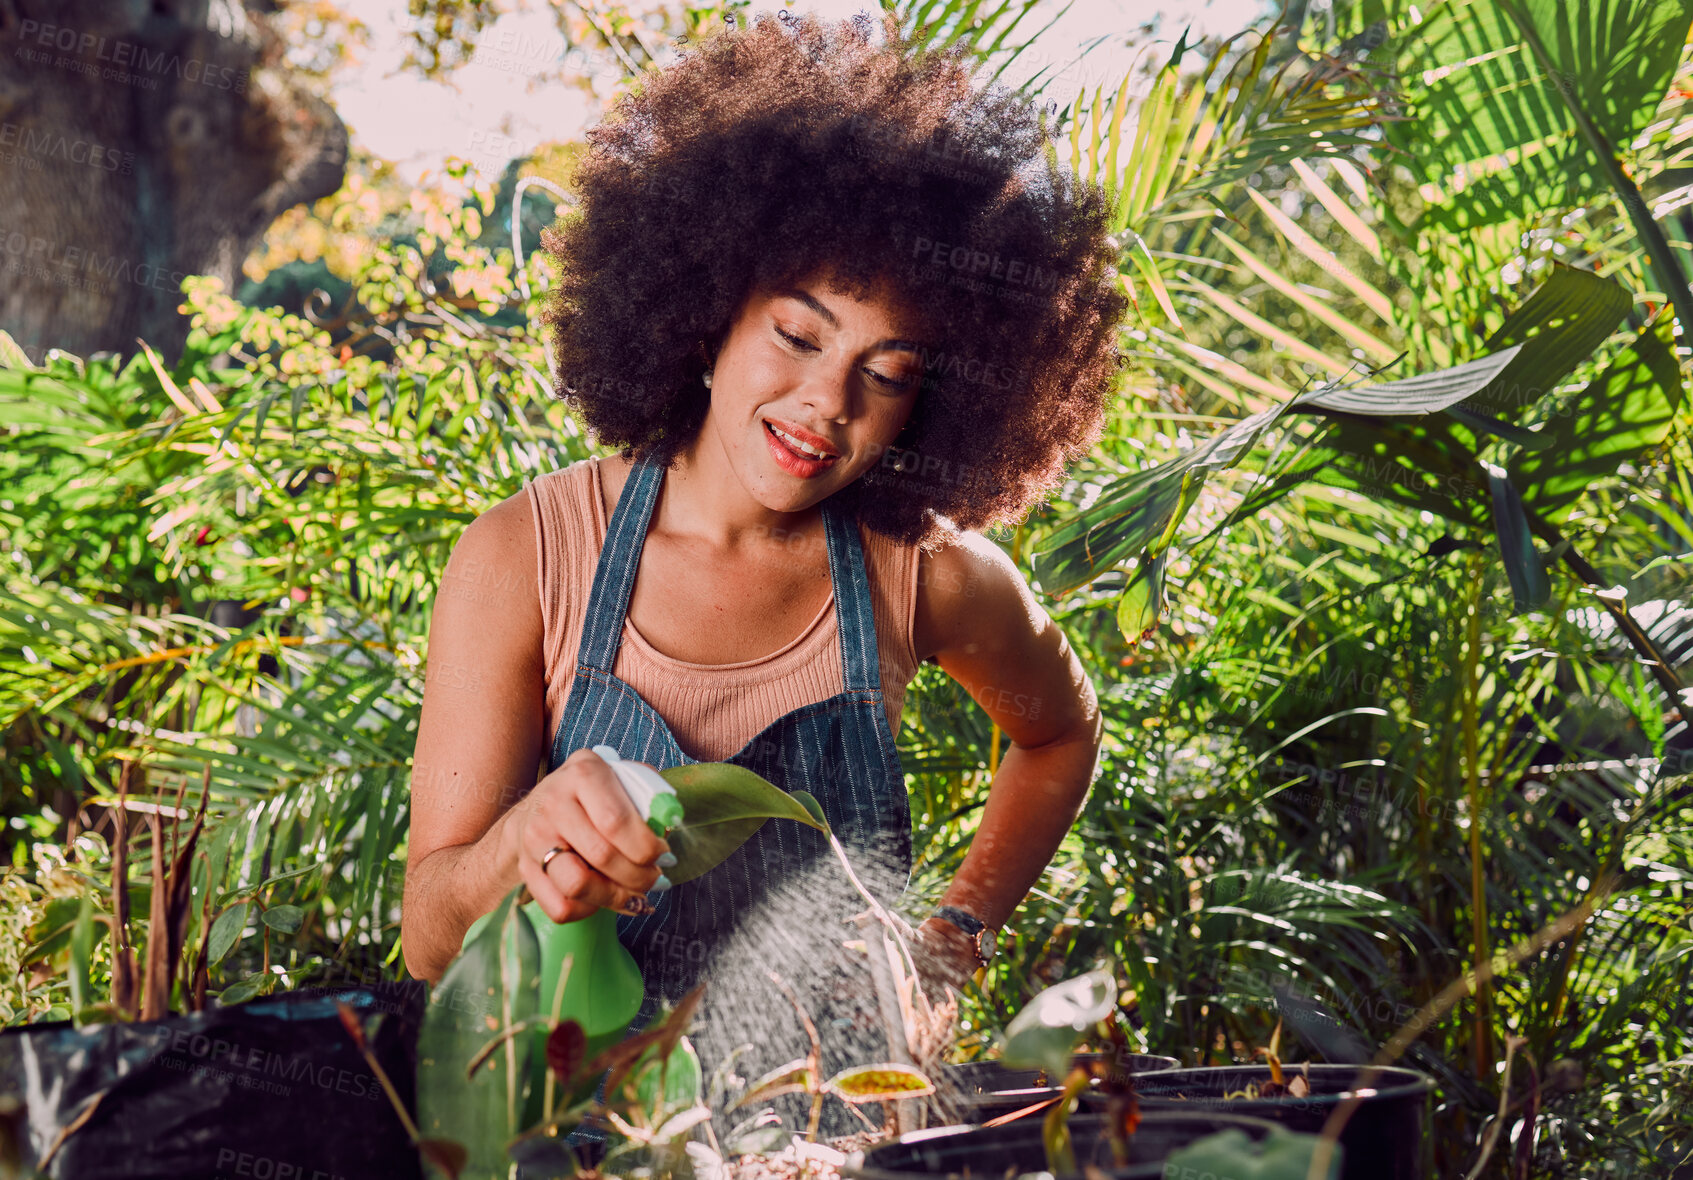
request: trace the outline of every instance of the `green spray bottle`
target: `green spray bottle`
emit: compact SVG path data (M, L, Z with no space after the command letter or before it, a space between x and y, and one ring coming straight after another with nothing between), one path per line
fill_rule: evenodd
M585 919L559 924L546 915L533 900L523 907L537 934L540 952L540 1011L551 1015L566 956L572 962L557 1009L558 1020L575 1020L587 1035L587 1057L619 1041L639 1010L644 994L644 983L637 964L617 936L618 911L602 907ZM601 744L590 748L608 763L645 822L660 838L683 820L683 806L674 788L648 765L622 760L615 748ZM530 1061L536 1098L545 1072L545 1028L537 1029ZM484 915L471 925L462 944L467 947L486 925L490 915Z

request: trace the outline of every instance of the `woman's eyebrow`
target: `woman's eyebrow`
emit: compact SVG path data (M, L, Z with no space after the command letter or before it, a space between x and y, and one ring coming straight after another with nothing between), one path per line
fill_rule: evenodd
M818 315L832 328L839 329L841 325L837 316L810 292L799 288L785 288L775 292L775 297L792 299L802 303ZM917 352L921 353L924 349L918 342L896 338L890 338L877 342L873 348Z

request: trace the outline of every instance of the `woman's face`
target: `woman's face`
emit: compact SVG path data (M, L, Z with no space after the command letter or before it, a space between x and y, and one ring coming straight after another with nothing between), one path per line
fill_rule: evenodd
M832 289L820 275L785 289L755 292L744 303L716 359L702 439L716 440L752 498L774 511L803 511L849 484L880 460L913 411L923 372L923 353L892 306L877 292L864 302ZM820 459L806 452L805 445L825 455Z

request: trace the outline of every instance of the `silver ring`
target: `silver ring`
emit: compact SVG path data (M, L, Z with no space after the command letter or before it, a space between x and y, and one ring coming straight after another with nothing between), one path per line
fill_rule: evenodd
M552 846L540 859L540 864L543 874L545 874L550 863L557 856L567 850L558 846Z

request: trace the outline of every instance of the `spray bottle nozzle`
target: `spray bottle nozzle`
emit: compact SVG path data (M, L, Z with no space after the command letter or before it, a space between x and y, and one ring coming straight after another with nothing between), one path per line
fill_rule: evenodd
M672 789L669 793L656 794L653 798L650 805L651 812L647 821L649 827L662 838L666 831L680 824L684 818L682 802Z
M597 745L590 748L611 766L628 796L652 831L662 838L667 830L681 823L684 817L683 805L674 788L655 771L641 763L623 760L615 749L607 745Z

